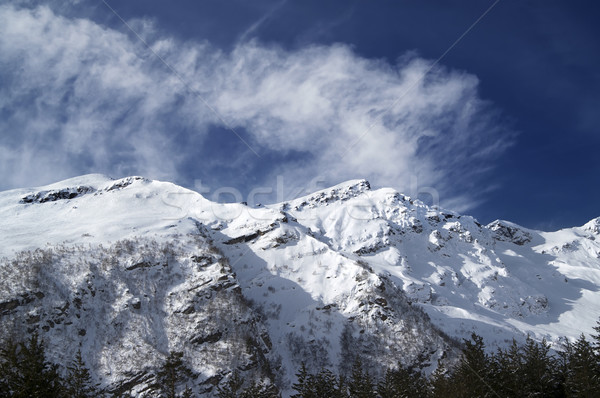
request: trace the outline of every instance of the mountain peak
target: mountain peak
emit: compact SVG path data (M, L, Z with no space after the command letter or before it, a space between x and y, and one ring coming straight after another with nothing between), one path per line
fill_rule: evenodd
M304 208L312 208L321 206L325 206L334 201L345 201L363 194L371 190L370 183L364 179L358 179L354 180L350 180L336 185L290 201L285 202L281 205L284 207L290 207L296 210L300 210Z
M370 182L365 179L352 179L354 180L349 180L333 186L333 187L329 188L329 190L334 189L339 189L346 188L350 190L358 190L367 191L371 189Z
M81 186L87 186L92 187L98 189L111 182L115 180L110 177L103 174L95 173L93 174L88 174L74 177L70 178L46 185L30 188L32 190L42 191L43 190L55 190L74 187Z
M591 232L595 234L600 234L600 217L593 219L588 222L582 226L584 229Z
M497 240L505 241L514 243L518 245L523 245L531 241L532 237L531 233L524 228L514 223L508 221L502 220L496 220L491 223L487 225L487 228L495 233Z

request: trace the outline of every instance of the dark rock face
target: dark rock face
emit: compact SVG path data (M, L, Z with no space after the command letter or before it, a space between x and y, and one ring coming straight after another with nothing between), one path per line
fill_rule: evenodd
M133 177L128 177L120 180L114 183L113 185L106 189L107 192L115 190L122 189L131 185L135 182L138 181L148 182L150 181L142 177L135 176Z
M326 205L338 201L345 201L358 196L365 192L369 191L371 187L369 182L365 180L360 180L351 185L339 186L313 194L306 198L303 202L299 203L294 206L294 210L300 210L304 208L313 208L317 206ZM286 202L282 204L282 208L286 209L290 207L291 202Z
M502 241L510 242L514 243L518 245L524 245L532 240L531 234L524 230L513 226L501 221L495 221L487 226L491 231L495 232L495 239Z
M20 300L16 299L15 299L0 303L0 313L6 313L16 308L20 305Z
M223 336L222 332L218 331L213 333L212 333L205 336L200 336L194 337L191 341L191 343L201 345L199 344L208 343L215 343L221 340L222 336Z
M76 186L78 187L63 188L65 189L57 190L43 191L35 193L30 194L22 198L20 202L25 204L40 203L52 202L60 200L69 200L87 194L92 193L97 191L93 187L85 186Z

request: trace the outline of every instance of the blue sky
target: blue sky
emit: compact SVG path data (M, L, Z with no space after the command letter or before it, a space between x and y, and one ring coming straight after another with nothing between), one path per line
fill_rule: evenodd
M546 230L582 224L600 214L600 154L600 27L597 23L599 8L591 1L219 1L27 1L1 3L0 9L0 189L39 185L82 174L99 172L118 177L135 174L174 182L195 189L206 189L208 198L221 187L235 187L244 198L255 188L265 192L280 183L286 198L355 178L367 178L374 187L389 186L427 201L437 191L442 206L471 214L485 223L500 218ZM263 194L265 203L276 199L276 194Z

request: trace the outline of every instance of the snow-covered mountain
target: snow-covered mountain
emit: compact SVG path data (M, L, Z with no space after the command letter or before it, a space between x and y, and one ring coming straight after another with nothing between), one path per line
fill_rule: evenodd
M475 331L495 346L528 334L554 342L563 336L574 338L591 331L600 314L600 217L582 226L553 232L533 231L502 220L483 227L474 218L428 206L390 189L371 190L367 181L355 180L288 202L257 208L239 204L217 204L174 184L133 177L117 180L98 175L87 175L39 188L0 192L0 325L3 337L36 329L49 345L48 350L57 362L70 360L79 346L98 382L112 390L128 390L141 394L153 380L153 373L170 351L181 351L195 375L195 390L209 395L237 369L248 379L270 379L288 391L300 363L343 370L358 353L374 369L425 359L433 368L439 359L451 362L457 353L457 341Z

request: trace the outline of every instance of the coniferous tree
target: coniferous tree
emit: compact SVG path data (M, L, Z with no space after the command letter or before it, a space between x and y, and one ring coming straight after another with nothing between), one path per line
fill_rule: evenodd
M273 384L253 383L247 388L243 392L240 396L240 398L279 398L280 396L279 392Z
M560 383L561 383L562 396L568 397L573 394L569 394L569 387L571 375L571 359L573 355L573 343L566 339L562 342L562 349L558 352L557 359L557 371L559 374Z
M70 398L81 398L96 397L98 396L98 392L92 381L88 368L86 367L81 354L81 350L79 349L74 360L72 362L67 368L68 372L65 382L65 388L67 393Z
M450 380L450 389L455 397L486 397L497 396L497 394L491 385L491 362L489 357L485 351L485 345L482 337L473 333L471 339L473 341L464 340L465 345L461 359L453 371Z
M597 323L597 325L593 327L594 331L598 334L592 335L591 336L591 337L593 341L593 346L595 354L600 361L600 318L596 323Z
M192 376L192 371L188 368L183 360L183 352L170 352L170 353L165 362L157 373L158 386L155 387L161 394L163 396L167 398L177 398L177 390L179 385L188 378Z
M0 397L11 397L15 389L23 384L22 376L19 372L19 345L11 339L9 339L0 351Z
M418 371L413 367L406 367L399 365L398 369L388 369L383 379L378 385L377 392L382 398L393 397L397 398L410 397L426 397L429 393L429 382L420 371Z
M312 376L307 372L306 366L304 362L302 362L299 372L296 374L297 380L292 386L292 389L298 393L294 395L293 394L292 398L310 397L309 393L310 389L309 383Z
M346 388L343 377L337 377L328 369L322 369L317 375L308 373L303 362L299 373L297 374L298 380L292 387L297 393L292 396L294 398L346 398L347 396L344 391Z
M523 362L520 371L522 387L522 392L527 396L553 396L559 390L556 359L549 354L550 347L545 339L538 343L528 336L524 346L522 358Z
M20 395L32 398L42 397L46 398L55 397L61 397L63 389L58 371L58 366L47 361L46 358L44 344L39 338L36 332L31 337L28 344L22 345L22 360L21 367L25 380L25 389L24 394Z
M396 398L398 395L396 389L395 377L392 370L388 369L385 374L383 378L378 382L377 387L377 391L378 395L382 398Z
M362 363L358 357L354 362L352 368L352 372L350 380L348 386L349 396L352 398L375 398L376 396L374 389L374 384L368 372L369 371L363 371L363 367Z
M0 398L10 397L10 389L9 385L4 378L4 374L2 369L0 367Z
M344 398L347 396L344 392L344 386L343 378L338 378L328 369L322 369L316 376L312 378L312 393L315 395L310 395L311 397L320 398Z
M515 339L513 339L510 347L504 350L499 349L491 359L493 386L499 394L509 396L519 396L523 386L522 378L523 356L521 347L517 343Z
M38 333L33 333L30 338L26 343L19 343L9 342L2 351L1 355L2 359L1 371L6 396L20 398L46 398L61 397L63 393L62 381L58 372L58 366L50 363L46 358L44 344L39 338Z
M224 386L220 386L217 388L218 392L218 398L238 398L238 394L242 394L243 381L236 369L233 373L227 382Z
M186 386L185 390L182 392L181 397L182 398L191 398L194 396L193 393L192 389L188 386Z
M569 348L568 369L565 384L565 389L568 397L598 397L600 389L600 376L599 362L592 345L582 334L578 340Z
M593 357L595 360L595 364L596 364L594 368L595 372L593 374L593 385L600 385L600 320L598 320L597 325L593 328L597 334L591 335L592 341Z
M451 369L446 368L439 360L437 366L435 370L430 377L431 395L436 398L447 397L453 396L454 385L453 385L451 377L452 377Z

